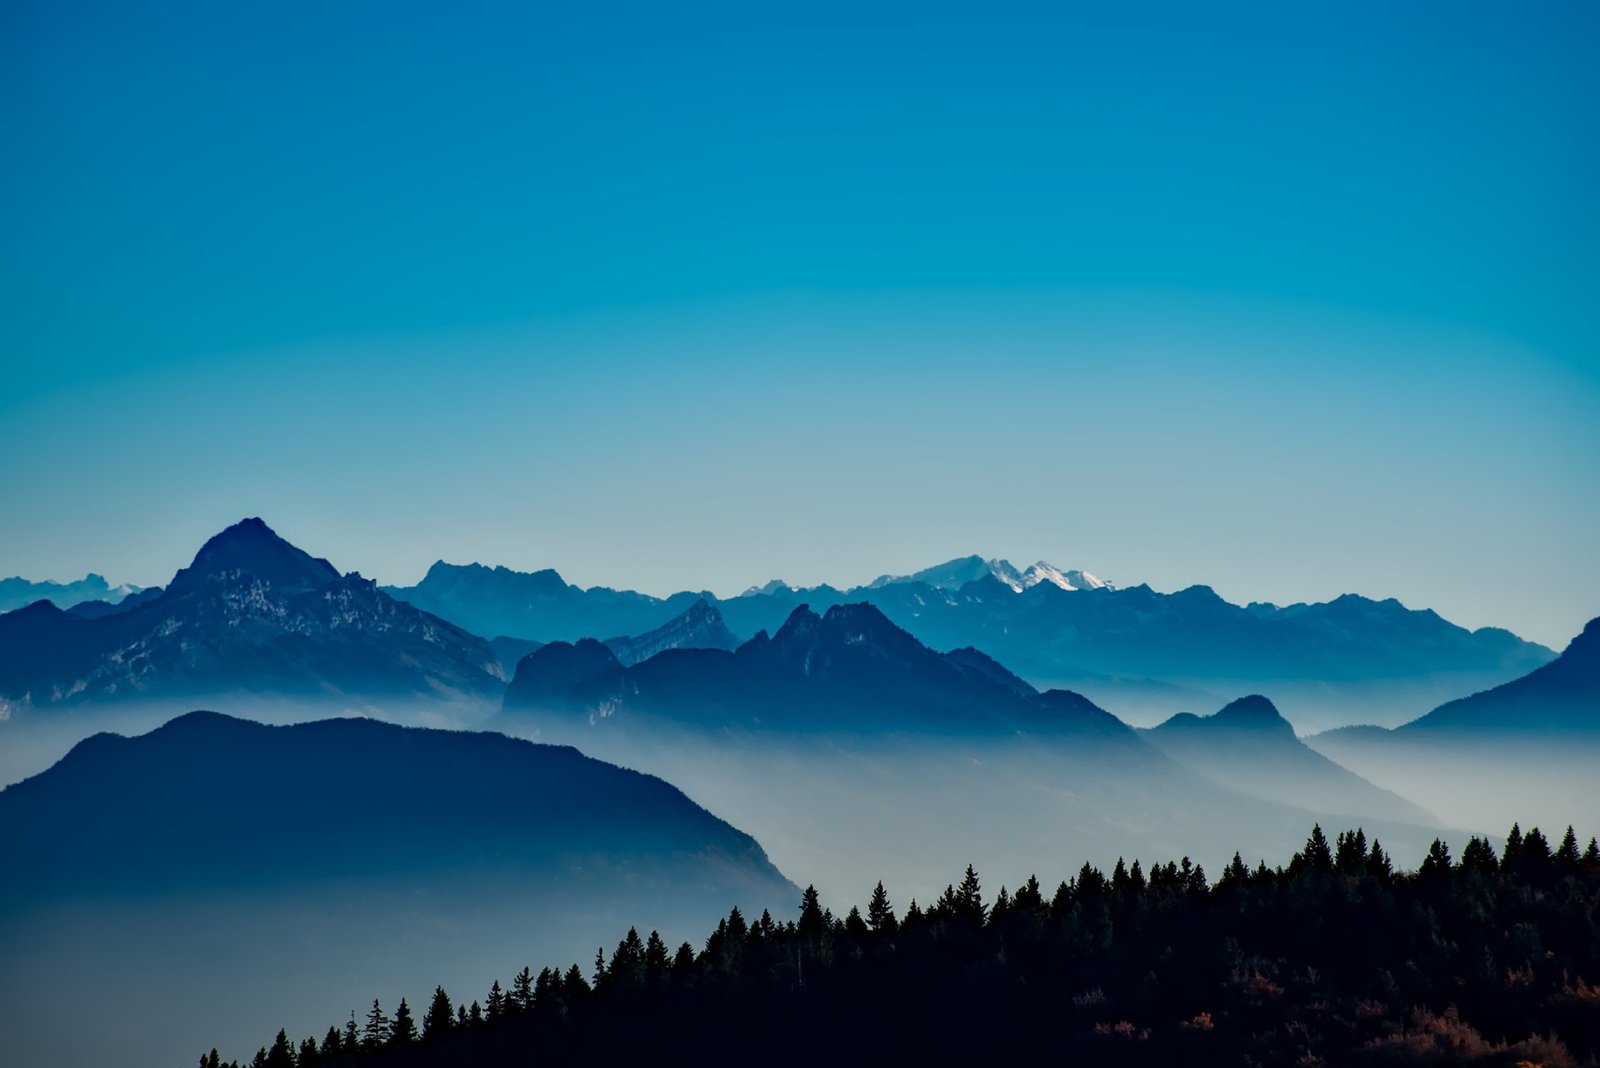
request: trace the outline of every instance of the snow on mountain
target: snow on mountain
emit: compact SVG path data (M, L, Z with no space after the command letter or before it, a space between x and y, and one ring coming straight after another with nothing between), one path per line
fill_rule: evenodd
M1083 570L1064 570L1041 560L1022 571L1008 561L1000 558L984 559L975 555L954 560L907 575L883 575L870 584L869 588L879 588L896 583L919 582L939 588L958 589L968 583L991 576L1018 593L1045 581L1064 590L1115 589L1113 585Z

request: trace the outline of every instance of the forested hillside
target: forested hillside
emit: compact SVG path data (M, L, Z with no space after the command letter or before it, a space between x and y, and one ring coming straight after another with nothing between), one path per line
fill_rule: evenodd
M1470 839L1457 859L1438 841L1414 872L1398 871L1380 844L1356 829L1328 840L1319 826L1285 867L1249 869L1237 856L1215 882L1189 863L1118 864L1109 876L1088 865L1051 891L1033 879L989 894L972 868L933 903L896 905L880 883L863 909L834 914L808 889L795 919L729 913L699 948L633 932L588 964L531 969L458 999L444 990L387 1008L378 1002L302 1042L281 1033L252 1062L274 1068L727 1062L783 1065L1008 1062L1108 1064L1592 1064L1600 1051L1600 849L1592 838L1584 850L1571 828L1554 846L1540 831L1513 828L1500 855L1486 840ZM202 1068L223 1064L214 1050L200 1059Z

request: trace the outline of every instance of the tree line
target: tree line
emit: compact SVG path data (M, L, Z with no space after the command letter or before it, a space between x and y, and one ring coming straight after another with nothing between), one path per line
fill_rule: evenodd
M379 1004L298 1043L282 1031L248 1063L253 1068L631 1062L644 1058L758 1059L772 1064L1020 1056L1082 1056L1092 1063L1333 1063L1592 1064L1600 1054L1600 843L1581 848L1572 827L1554 845L1537 829L1512 828L1501 851L1473 836L1456 856L1437 839L1414 871L1398 870L1382 846L1357 828L1328 839L1318 825L1286 865L1249 867L1237 853L1214 882L1188 859L1149 866L1119 860L1108 875L1088 863L1049 893L1034 877L988 896L972 866L931 903L897 908L880 881L866 905L837 916L807 887L792 920L730 911L697 949L632 930L588 966L524 968L504 987L496 980L481 998L461 1003L437 987L419 1019L403 998L390 1014ZM201 1068L240 1068L212 1050L200 1058Z

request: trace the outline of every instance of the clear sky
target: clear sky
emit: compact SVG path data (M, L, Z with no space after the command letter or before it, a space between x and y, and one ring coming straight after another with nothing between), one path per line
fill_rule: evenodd
M1319 600L1353 589L1563 645L1600 602L1600 4L1067 5L593 4L92 4L11 0L0 22L0 574L163 583L216 528L257 513L303 547L385 581L414 582L434 558L556 568L582 584L734 591L769 578L846 584L972 552L1086 568L1119 583L1211 584L1230 599Z

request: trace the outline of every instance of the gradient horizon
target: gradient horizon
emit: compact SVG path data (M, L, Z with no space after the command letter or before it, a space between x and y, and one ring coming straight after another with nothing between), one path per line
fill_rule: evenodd
M0 13L0 225L0 574L164 584L208 535L249 514L342 569L408 585L436 558L557 570L579 584L731 593L772 578L847 586L970 553L1084 568L1122 585L1210 585L1233 601L1392 596L1469 626L1500 625L1560 649L1600 607L1600 314L1592 294L1600 269L1600 8L1574 4L1314 8L1152 6L1127 15L1050 6L607 6L574 11L462 5L441 16L377 6L45 5L28 0Z

